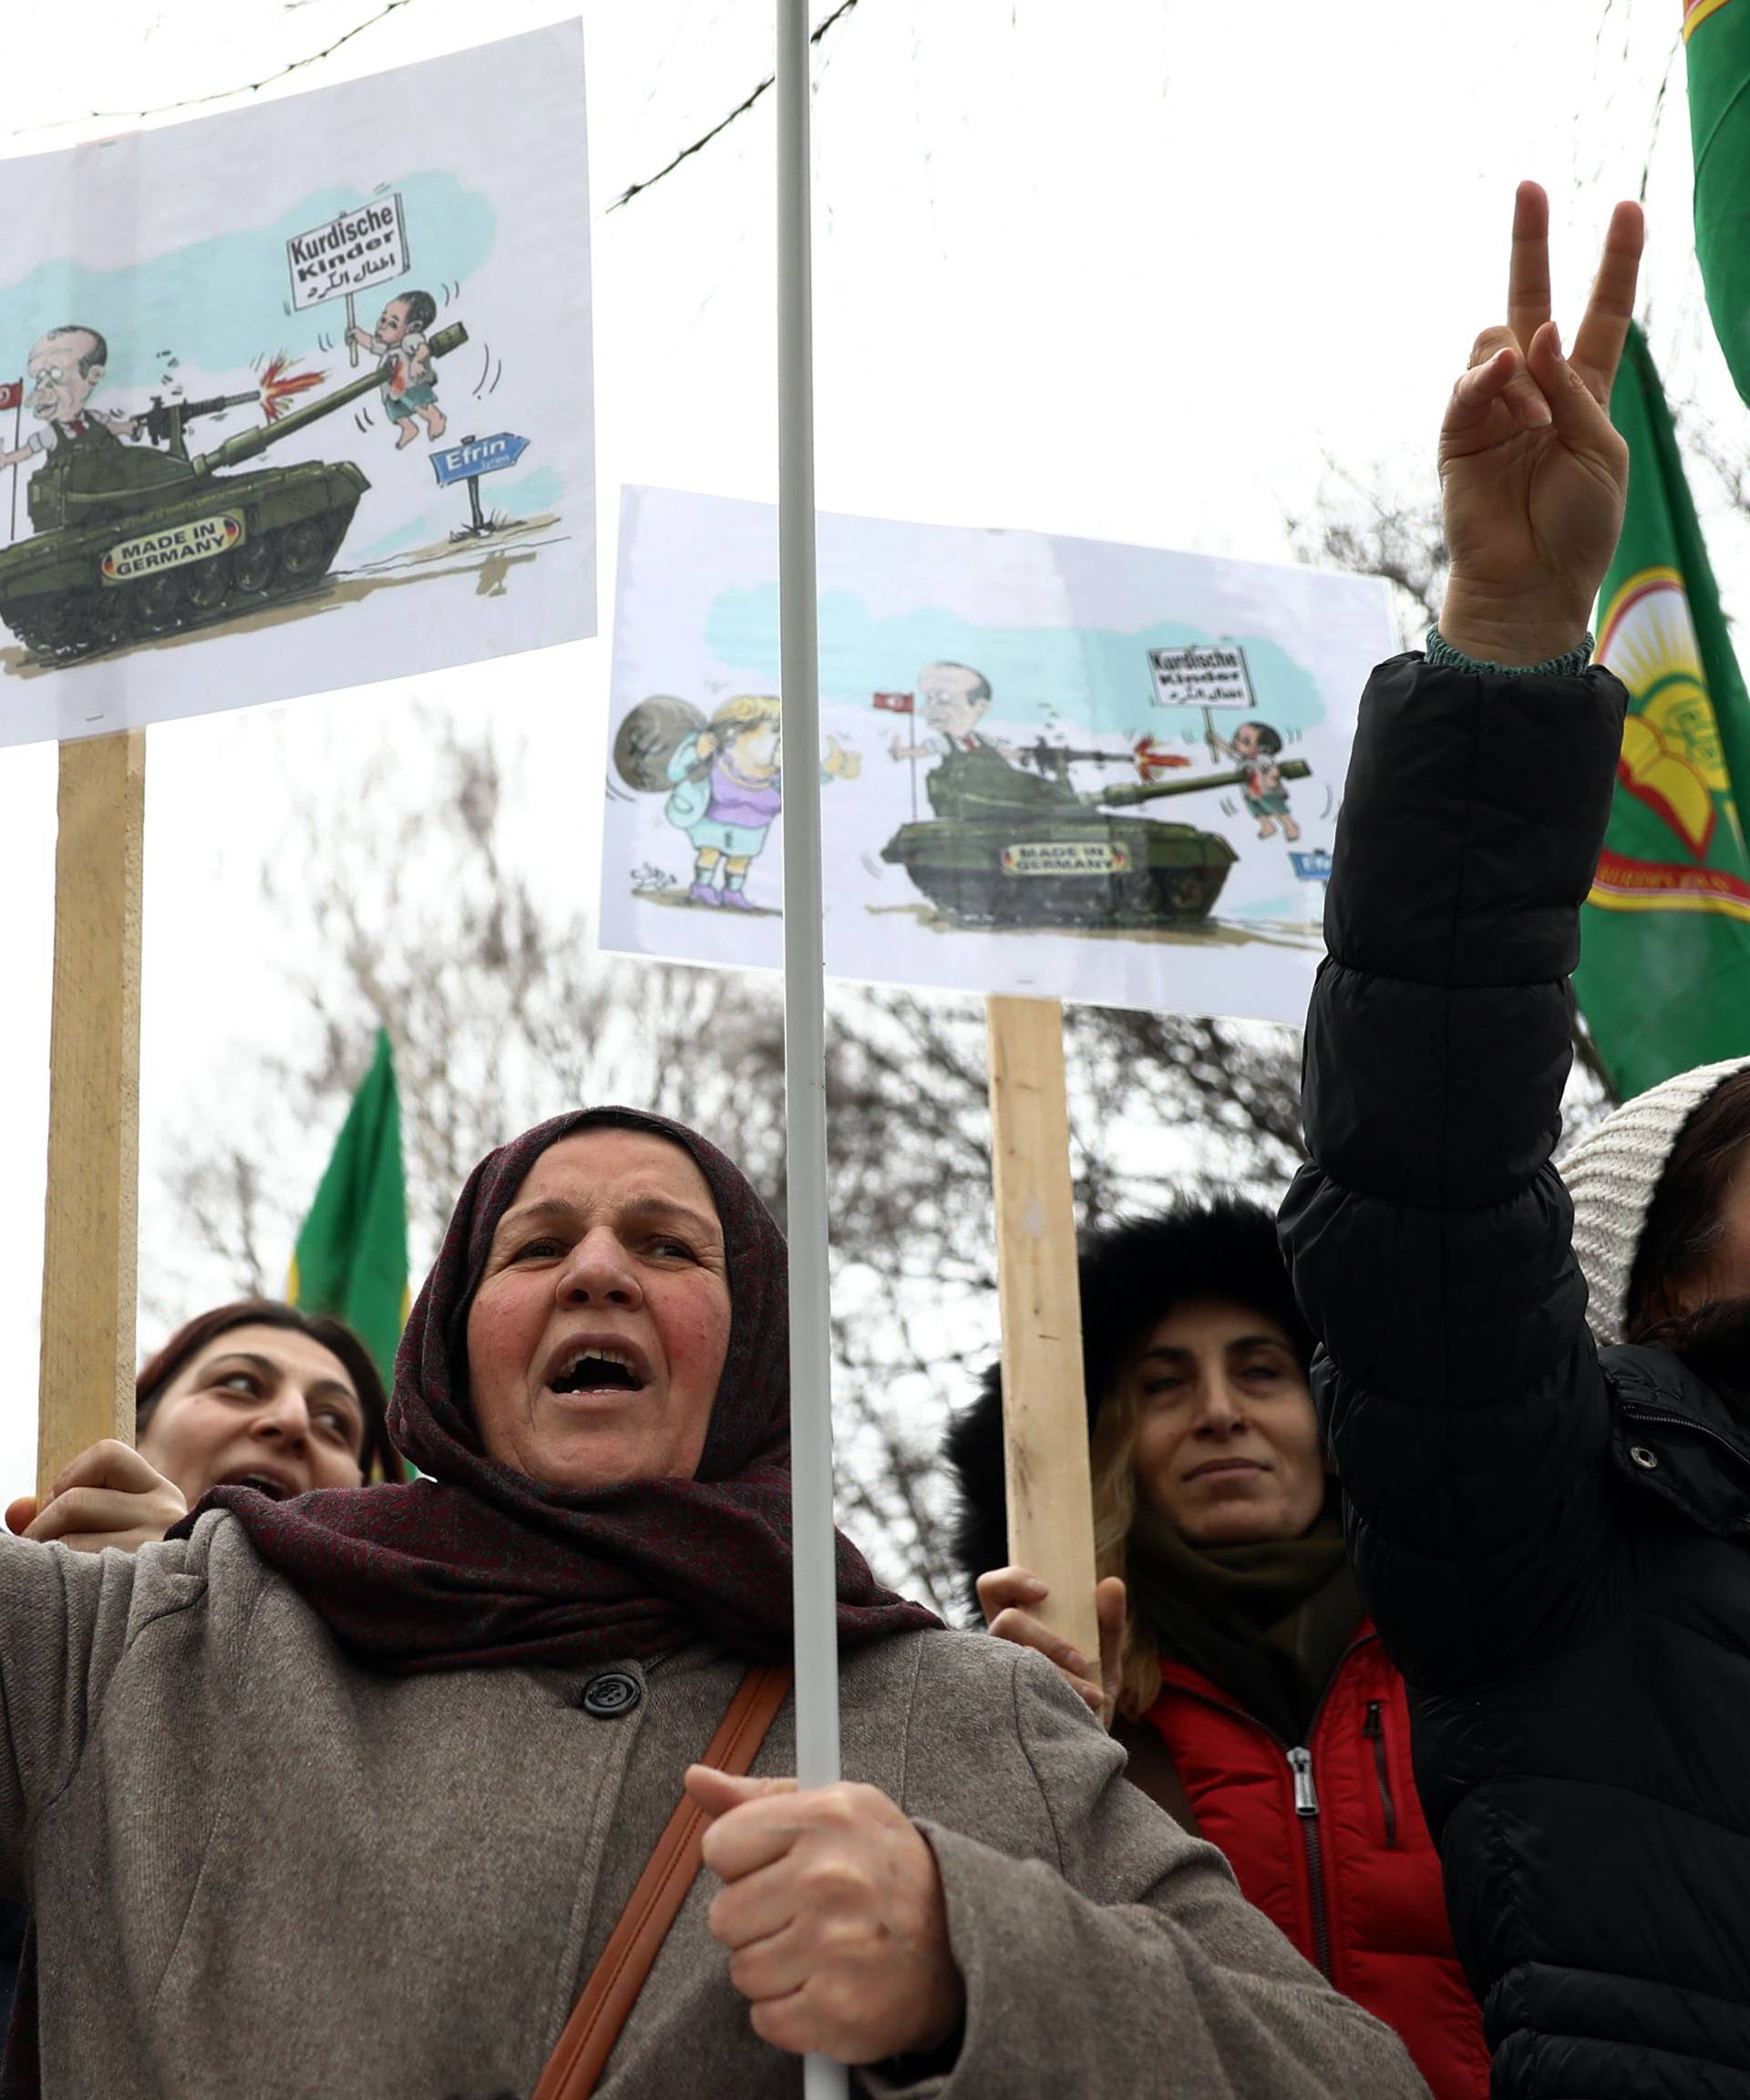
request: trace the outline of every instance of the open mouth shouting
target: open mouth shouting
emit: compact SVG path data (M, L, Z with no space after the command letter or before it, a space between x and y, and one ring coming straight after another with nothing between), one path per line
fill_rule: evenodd
M651 1375L649 1361L643 1351L632 1343L604 1337L581 1336L564 1343L549 1359L543 1382L550 1392L561 1397L595 1397L640 1392L649 1386Z

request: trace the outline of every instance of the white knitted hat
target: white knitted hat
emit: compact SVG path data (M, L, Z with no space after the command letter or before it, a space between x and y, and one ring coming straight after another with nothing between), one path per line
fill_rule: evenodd
M1588 1323L1601 1345L1621 1342L1633 1261L1665 1164L1687 1120L1729 1076L1750 1067L1750 1055L1693 1068L1628 1101L1575 1143L1560 1163L1560 1173L1574 1202L1574 1247L1589 1286Z

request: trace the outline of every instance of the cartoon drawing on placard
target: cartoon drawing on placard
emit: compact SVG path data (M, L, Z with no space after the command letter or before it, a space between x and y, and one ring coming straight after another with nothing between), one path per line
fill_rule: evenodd
M1240 789L1248 812L1258 820L1258 837L1273 837L1279 822L1284 838L1291 842L1300 839L1300 829L1290 812L1289 798L1280 759L1283 741L1281 733L1266 723L1253 720L1240 724L1229 742L1211 727L1208 735L1212 752L1234 759L1246 775Z
M1188 928L1210 916L1238 854L1227 838L1197 823L1130 815L1144 804L1240 785L1249 808L1266 796L1293 839L1282 777L1306 776L1305 761L1280 761L1282 736L1263 724L1246 724L1229 746L1207 727L1211 752L1240 760L1235 771L1178 779L1191 762L1144 729L1117 750L1040 736L1024 747L985 734L982 726L994 696L991 679L971 664L939 659L919 672L915 695L877 690L873 705L890 712L922 715L936 736L907 742L896 735L890 746L894 760L934 759L922 782L932 815L921 819L913 783L911 816L881 848L881 860L902 868L944 926L1130 930ZM1227 702L1213 692L1205 651L1150 650L1156 705L1194 704L1204 708ZM1072 767L1135 767L1137 780L1077 788ZM1267 757L1252 731L1275 740Z
M106 337L95 328L74 323L51 328L32 346L26 367L29 411L42 427L15 449L0 449L0 467L15 468L35 455L61 450L67 457L83 449L100 449L118 440L118 432L136 438L139 431L139 420L118 410L90 407L90 397L104 377L109 356Z
M969 665L943 660L925 665L918 674L916 698L922 699L924 718L937 736L907 743L896 735L890 746L892 758L911 760L927 756L945 761L961 755L993 749L1008 758L1012 747L1002 739L986 736L979 728L993 699L991 684L982 672ZM914 712L914 695L904 695L908 704L901 712ZM897 696L886 695L890 703Z
M614 767L626 786L647 793L667 787L664 817L687 838L693 860L691 880L679 893L663 870L645 867L633 870L633 885L641 894L660 893L670 901L743 912L767 910L747 895L748 869L762 850L782 808L781 702L777 695L738 695L719 705L708 719L689 703L668 695L653 695L625 715L615 738ZM861 755L829 736L819 771L822 783L859 777Z
M569 28L287 101L141 136L109 160L83 149L53 159L77 210L5 211L22 201L29 163L0 167L0 396L35 423L0 453L0 469L13 469L11 543L0 548L0 672L11 679L71 675L82 697L71 719L94 724L109 695L133 716L198 711L201 673L146 667L159 651L297 626L313 661L305 671L275 638L266 684L306 690L552 640L576 619L555 609L577 559L565 543L592 536L587 453L587 373L555 374L551 342L587 331L587 283L572 270L570 225L585 195L582 151L551 126L512 134L485 114L577 94ZM433 141L398 166L415 110ZM82 232L119 222L137 227L132 249ZM153 199L148 211L118 211L122 186ZM23 340L28 377L14 384L5 369ZM482 506L482 484L513 492L510 506ZM125 687L101 667L129 657Z
M70 662L130 641L146 642L224 618L249 617L263 605L317 582L329 571L369 481L353 463L306 460L239 475L231 472L376 387L376 374L280 415L259 386L196 403L154 396L151 408L130 417L62 411L65 398L93 385L45 364L31 399L44 427L22 451L42 454L26 491L34 538L0 554L0 616L42 664ZM264 419L191 456L185 433L188 423L259 403ZM435 335L429 354L443 355L468 339L460 323ZM60 331L62 343L104 339L91 329ZM118 430L148 434L145 445L123 444ZM54 338L39 342L33 364Z
M1041 740L1013 765L994 751L963 751L945 759L925 780L933 816L903 823L881 849L882 860L900 866L947 926L1138 930L1188 926L1209 917L1238 854L1225 837L1192 823L1135 814L1145 804L1236 784L1237 772L1162 781L1147 777L1132 746L1113 751ZM1136 765L1138 779L1077 789L1073 767ZM1288 761L1304 776L1304 762Z
M437 318L437 305L428 291L414 290L388 301L373 333L353 324L348 330L349 341L380 357L381 396L386 415L397 428L396 448L401 450L415 440L422 422L428 439L435 442L447 429L447 420L437 402L433 353L426 334Z
M1321 952L1323 893L1356 694L1392 637L1383 586L1350 578L1046 535L826 516L817 521L820 736L878 751L855 788L823 794L819 839L826 968L838 977L1292 1020ZM781 653L771 513L763 507L666 490L629 491L623 516L602 850L601 937L607 947L715 964L778 967L777 871L793 843L780 794L754 815L759 840L690 828L711 807L712 708L776 689ZM753 908L726 909L732 849ZM719 780L716 821L735 822Z

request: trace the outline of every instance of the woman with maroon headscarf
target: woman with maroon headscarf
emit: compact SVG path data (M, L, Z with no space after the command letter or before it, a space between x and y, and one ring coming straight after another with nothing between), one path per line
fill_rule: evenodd
M798 2089L797 2051L819 2050L852 2064L860 2093L1189 2092L1269 2100L1421 2092L1396 2040L1331 1991L1240 1898L1222 1863L1117 1779L1121 1755L1040 1657L941 1630L929 1613L880 1590L848 1540L836 1556L845 1784L796 1794L788 1709L745 1780L695 1766L750 1663L788 1659L791 1638L785 1251L773 1223L737 1169L681 1127L626 1110L558 1117L489 1156L470 1178L403 1341L389 1426L427 1479L276 1500L247 1485L220 1487L164 1543L127 1557L0 1539L0 1880L30 1888L42 1940L44 2086L57 2095L486 2099L530 2093L685 1786L710 1818L704 1862L595 2089L606 2095L776 2095Z

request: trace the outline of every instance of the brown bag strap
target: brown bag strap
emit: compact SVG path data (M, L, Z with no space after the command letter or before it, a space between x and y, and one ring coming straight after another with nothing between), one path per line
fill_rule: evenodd
M690 1797L684 1795L661 1837L569 2019L530 2100L589 2100L661 1947L697 1875L706 1817ZM747 1773L790 1689L793 1671L787 1665L757 1665L748 1670L700 1762L737 1776Z

